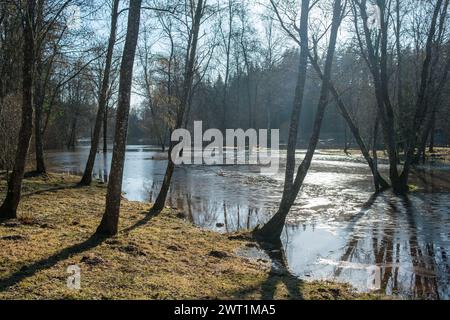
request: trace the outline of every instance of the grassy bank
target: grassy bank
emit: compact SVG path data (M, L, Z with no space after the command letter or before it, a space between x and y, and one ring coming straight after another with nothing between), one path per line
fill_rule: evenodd
M0 223L0 299L231 299L235 298L252 299L266 298L287 299L371 299L379 296L356 294L348 285L326 282L303 282L288 274L272 272L270 262L241 257L235 253L242 248L256 246L249 239L234 235L224 235L200 229L179 217L176 212L167 210L159 216L151 219L146 215L151 205L137 202L122 201L120 232L116 237L107 239L93 238L93 234L103 212L106 189L104 185L97 184L86 188L75 188L77 177L52 175L45 179L40 178L26 179L24 187L24 197L19 209L19 220ZM71 265L78 265L81 269L81 290L67 289L67 267ZM3 179L0 185L1 199L4 193L5 184Z

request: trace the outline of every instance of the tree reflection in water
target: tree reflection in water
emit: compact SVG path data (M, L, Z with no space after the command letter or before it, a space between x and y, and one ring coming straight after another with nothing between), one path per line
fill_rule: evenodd
M363 263L380 267L381 292L394 293L410 297L421 298L448 299L450 286L449 279L449 267L447 259L447 249L449 245L448 232L448 213L444 208L438 209L430 204L439 200L439 195L421 194L415 194L399 197L388 192L379 195L372 205L372 210L368 209L366 219L361 219L353 225L345 247L339 261L358 263ZM343 275L345 268L337 266L334 271L334 278L345 278L349 275ZM386 210L379 210L379 206L384 206Z
M387 293L398 293L407 297L450 298L450 271L447 254L450 249L450 171L448 166L427 165L413 172L411 183L417 187L407 198L398 197L389 192L371 196L373 190L370 173L366 165L355 158L318 152L296 203L292 210L282 238L289 267L296 276L309 279L335 279L350 283L360 290L366 290L370 267L380 267L380 288ZM206 166L177 167L167 202L167 206L176 207L190 221L202 227L222 232L231 232L241 229L250 229L263 222L277 209L282 191L283 167L279 176L268 178L261 176L257 168L245 166L210 167ZM136 146L128 149L124 177L124 195L131 200L152 202L159 191L165 167L165 161L159 160L158 153L142 146ZM76 174L82 172L88 152L81 148L74 152L61 152L49 153L49 170ZM107 154L104 158L98 157L95 168L96 178L105 182L111 155ZM299 161L303 155L300 150L297 154ZM380 162L382 172L387 168Z

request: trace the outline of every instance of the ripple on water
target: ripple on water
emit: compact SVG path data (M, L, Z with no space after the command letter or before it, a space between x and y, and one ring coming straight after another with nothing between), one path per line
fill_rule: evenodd
M388 294L395 293L410 297L418 297L450 299L450 270L448 258L450 247L450 166L428 166L419 169L410 181L420 190L407 197L398 197L387 192L373 198L372 176L362 159L319 153L314 156L314 160L301 191L292 209L283 236L285 250L290 269L298 276L310 279L335 279L349 282L363 292L377 285ZM283 187L283 167L278 175L267 177L260 175L257 166L235 166L217 167L193 166L176 168L167 204L176 207L195 223L203 227L223 232L251 228L266 221L277 210ZM151 147L131 146L127 149L124 176L124 191L128 199L143 201L153 201L158 193L164 174L166 163L160 152ZM73 152L56 152L48 154L49 166L54 171L76 173L82 172L88 155L88 148L80 148ZM98 156L94 171L99 179L105 177L111 161L111 153L104 158ZM299 161L304 157L304 151L299 150L296 156ZM387 167L381 163L380 168L384 173ZM285 153L282 154L281 164L285 163Z

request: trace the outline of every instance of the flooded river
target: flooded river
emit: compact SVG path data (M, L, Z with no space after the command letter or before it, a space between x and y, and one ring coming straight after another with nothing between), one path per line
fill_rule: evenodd
M325 150L316 152L310 172L292 210L286 227L283 233L283 242L291 272L303 279L325 279L349 282L362 292L378 288L389 294L410 298L450 299L450 263L448 255L450 251L450 165L430 165L416 172L412 181L417 189L407 197L399 197L387 192L374 197L371 174L363 160L339 155L328 154ZM283 186L284 169L282 164L279 173L273 176L263 176L257 166L193 166L176 167L167 205L183 212L187 218L199 226L221 232L252 228L268 219L276 210L280 200ZM127 146L123 191L127 199L141 201L153 201L158 193L166 166L165 154L146 146ZM81 146L75 151L49 152L48 157L49 166L52 171L80 174L84 168L89 149ZM104 157L99 153L95 168L95 177L104 181L110 163L111 153ZM301 159L305 153L297 151L297 159ZM381 164L381 170L387 169Z

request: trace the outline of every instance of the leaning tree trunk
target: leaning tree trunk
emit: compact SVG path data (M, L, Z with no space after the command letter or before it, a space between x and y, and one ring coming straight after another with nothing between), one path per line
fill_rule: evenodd
M134 62L138 38L140 24L141 0L130 1L130 5L128 19L127 33L123 53L121 65L119 85L119 97L117 110L115 132L113 153L107 193L106 200L106 208L101 222L96 232L97 234L110 235L117 234L118 228L124 163L127 136L130 101Z
M389 188L389 185L379 172L376 164L372 158L371 158L369 150L363 140L359 129L352 118L346 106L337 90L331 81L330 82L329 87L334 99L336 100L338 108L342 116L345 120L364 157L370 168L374 179L374 185L376 190ZM323 79L323 73L316 59L310 54L309 58L314 69L319 76L322 81Z
M285 224L286 218L296 198L308 171L319 139L323 118L328 101L333 60L336 45L337 35L341 20L341 10L342 12L341 0L334 0L333 18L330 35L330 39L325 64L324 73L318 106L312 133L309 143L308 149L304 159L299 167L294 181L286 192L286 185L288 181L285 181L285 187L279 209L275 215L260 229L255 231L255 235L263 241L272 242L278 242ZM308 42L307 30L308 24L308 19L309 1L302 1L302 7L301 26L300 26L302 50L301 55L305 56L307 60L309 50L307 46ZM294 157L289 160L291 162L286 166L292 168L295 166L295 142L287 152L294 153ZM291 119L290 136L292 131L295 131L298 126L298 118ZM294 143L297 137L293 137ZM286 175L286 179L290 178ZM300 65L301 69L304 66Z
M291 209L288 204L293 184L295 168L295 150L297 142L298 130L300 116L303 105L303 101L306 78L307 66L309 50L308 45L308 31L309 9L309 0L303 0L302 5L300 25L300 50L301 48L299 63L298 77L297 81L289 131L287 151L285 178L284 188L282 198L278 212L274 216L262 229L256 231L255 235L263 238L266 240L271 240L278 241L285 221L285 214Z
M183 94L179 109L177 116L175 129L180 128L182 125L185 114L185 110L189 101L191 93L194 75L194 71L198 39L202 15L203 15L204 4L203 0L199 0L196 8L192 32L192 40L189 55L188 53L186 72L183 87ZM163 210L171 182L172 177L175 167L175 165L172 159L171 154L174 146L172 142L170 142L168 153L168 164L161 189L151 211L152 214L158 214Z
M114 0L111 22L111 27L108 46L103 80L99 99L99 103L94 130L92 138L90 151L83 176L79 184L87 186L91 184L92 180L92 174L101 134L102 124L106 118L106 111L108 96L108 92L110 80L110 76L114 47L116 40L116 35L118 15L119 0Z
M18 143L13 171L8 183L7 195L0 209L0 219L7 219L16 218L17 214L17 209L21 196L21 190L28 150L32 134L33 126L33 73L35 57L34 54L35 49L34 40L35 0L28 0L26 3L26 11L23 22L24 26L23 31L23 63L22 114L21 127L19 133Z

